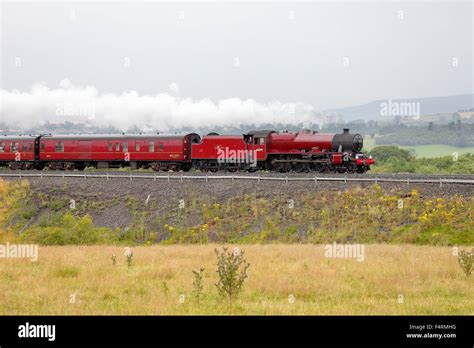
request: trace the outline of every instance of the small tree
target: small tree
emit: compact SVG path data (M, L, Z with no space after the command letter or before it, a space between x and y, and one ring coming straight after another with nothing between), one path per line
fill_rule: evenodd
M471 274L474 262L474 250L469 251L465 250L460 250L458 253L458 260L459 264L466 276L468 276Z
M204 268L200 268L199 270L193 270L193 284L194 290L198 305L200 304L200 299L202 298L203 286L202 282L203 276Z
M223 247L223 251L221 252L216 248L215 251L217 258L217 271L219 278L218 282L214 285L216 286L220 296L228 299L230 308L232 308L232 302L233 300L241 290L245 280L248 277L247 270L250 266L244 258L244 253L237 248L234 248L233 252L228 251L228 247Z
M126 257L127 264L129 268L130 268L132 264L133 254L133 250L131 248L127 247L126 247L124 251L124 254Z

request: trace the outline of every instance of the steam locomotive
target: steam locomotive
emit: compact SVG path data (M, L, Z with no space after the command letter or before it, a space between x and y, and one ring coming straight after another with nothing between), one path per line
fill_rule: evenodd
M264 130L253 131L240 135L222 135L211 133L201 137L195 133L180 135L143 134L135 135L126 134L112 135L56 135L0 136L0 165L7 166L13 170L42 169L46 167L51 170L82 170L87 167L104 168L115 168L128 166L132 168L151 168L156 171L188 171L194 168L209 172L226 171L232 172L264 170L282 172L318 172L365 173L375 161L362 153L363 139L360 134L351 134L347 128L341 134L325 134L310 130L296 132Z

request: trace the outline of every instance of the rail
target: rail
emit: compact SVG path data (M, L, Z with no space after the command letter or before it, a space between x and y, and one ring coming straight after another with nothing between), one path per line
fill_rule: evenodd
M258 182L265 181L282 181L287 183L297 181L315 182L314 183L327 181L334 182L352 182L395 183L430 183L442 185L445 184L455 184L474 185L474 180L470 179L450 179L442 178L436 179L426 178L428 179L400 178L368 177L352 177L348 176L340 177L321 176L307 177L290 177L286 176L275 177L255 175L251 176L247 175L227 175L223 176L215 175L154 175L142 174L138 175L134 174L110 174L74 173L42 173L0 173L0 177L29 178L81 178L85 179L92 178L100 178L108 180L115 179L122 179L135 180L146 179L155 181L160 180L174 181L197 180L209 181L216 180L231 180L232 182L238 180L253 180Z

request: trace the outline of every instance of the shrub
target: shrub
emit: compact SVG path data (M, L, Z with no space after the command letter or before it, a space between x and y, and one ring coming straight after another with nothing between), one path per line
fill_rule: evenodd
M125 254L127 264L129 268L130 268L132 264L133 254L133 250L131 249L132 248L126 247L124 251L124 256Z
M203 277L204 268L200 268L199 270L193 270L193 284L194 290L198 305L199 305L200 301L202 297L203 287L202 281Z
M92 218L88 215L81 217L75 217L69 212L65 214L57 213L48 216L44 216L40 218L39 226L29 228L21 235L20 239L25 240L33 241L42 245L81 245L104 244L116 241L117 239L113 232L107 228L98 228L93 225Z
M472 271L474 260L474 250L469 251L465 250L460 250L458 253L458 261L461 268L467 277L468 276L470 275Z
M237 248L234 248L233 252L229 252L227 247L223 247L223 251L221 252L217 249L214 250L217 257L217 272L219 277L218 281L215 285L217 288L219 295L228 299L230 307L232 306L232 302L241 290L245 280L248 276L247 271L250 265L247 262L244 257L244 253Z

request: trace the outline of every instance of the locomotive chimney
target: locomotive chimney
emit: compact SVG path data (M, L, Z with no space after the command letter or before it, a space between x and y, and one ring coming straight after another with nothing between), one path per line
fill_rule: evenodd
M343 128L343 133L348 134L349 132L349 128Z

